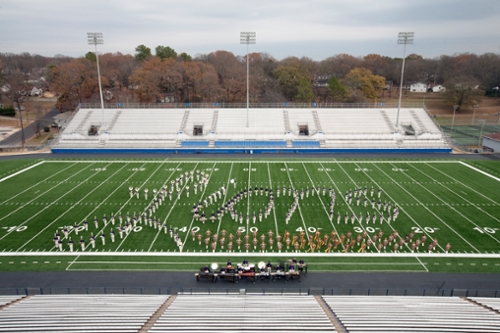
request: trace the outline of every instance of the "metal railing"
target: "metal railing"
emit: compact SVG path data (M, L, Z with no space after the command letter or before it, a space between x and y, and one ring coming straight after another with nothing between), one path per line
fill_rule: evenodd
M214 102L212 103L104 103L104 109L117 109L121 108L126 109L164 109L209 108L213 109L222 108L246 109L246 103L234 103ZM285 102L281 103L250 103L249 108L268 108L285 109L304 108L308 109L315 108L374 108L378 109L383 108L397 108L397 103L302 103ZM81 103L78 107L88 109L100 109L101 105L98 103ZM421 103L413 103L407 102L402 104L402 108L422 108L425 106Z
M500 290L468 289L420 289L408 288L404 289L396 288L275 288L270 287L262 288L245 288L242 286L235 286L231 288L216 288L212 287L208 288L160 287L156 288L150 287L55 287L33 288L0 288L0 295L24 295L87 294L91 295L114 294L168 295L205 294L228 294L265 295L323 295L346 296L428 296L455 297L489 297L496 298L500 297Z

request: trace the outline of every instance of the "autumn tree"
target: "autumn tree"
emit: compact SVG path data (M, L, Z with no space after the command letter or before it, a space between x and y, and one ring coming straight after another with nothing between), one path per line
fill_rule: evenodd
M176 64L175 60L168 58L163 61L159 57L154 57L144 63L143 67L138 69L131 75L130 80L132 84L138 86L135 92L140 102L155 102L163 99L167 93L172 93L176 94L176 100L179 96L179 88L182 84L182 72Z
M60 112L62 112L74 109L78 104L87 101L98 100L99 91L97 73L94 64L85 58L81 58L65 63L59 66L52 66L51 71L52 81L49 88L55 93L58 98L56 105ZM101 76L101 81L104 86L108 86L109 82L107 78Z
M448 102L450 106L452 105L457 107L456 111L459 111L462 106L471 106L476 105L480 103L484 95L484 91L479 87L479 81L471 77L466 76L463 76L448 80L444 85L446 89L443 94L443 98Z
M377 99L379 91L385 86L385 78L381 76L377 75L373 75L368 69L364 68L357 68L350 71L346 76L344 80L345 84L352 89L361 91L363 96L367 99L371 101L375 101Z
M284 96L287 100L292 101L298 96L299 92L299 86L300 82L307 81L310 87L313 76L311 72L296 58L288 58L285 63L281 62L279 66L273 71L273 75L278 81L282 92ZM305 87L303 82L302 84L302 89Z
M233 53L219 50L211 53L207 56L207 63L211 64L217 72L219 80L219 84L222 90L219 100L227 102L241 102L245 100L246 96L246 64L240 63ZM251 86L249 90L253 90Z
M116 87L120 89L120 90L124 88L128 89L129 85L129 78L137 67L138 67L139 63L132 55L118 53L107 53L99 56L99 60L101 65L101 71L102 75L108 79L110 87Z
M140 61L146 60L148 58L152 56L151 49L148 47L142 44L135 48L136 54L135 53L135 58Z
M351 70L362 66L362 60L353 56L346 54L340 54L328 58L322 61L319 65L321 75L334 76L338 78L342 78L350 72Z

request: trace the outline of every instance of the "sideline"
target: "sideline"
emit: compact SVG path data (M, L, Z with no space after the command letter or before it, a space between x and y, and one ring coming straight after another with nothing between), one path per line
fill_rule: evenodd
M471 169L476 171L493 179L497 181L500 181L500 178L494 176L488 173L470 165L462 161L460 161L460 165L461 164Z
M46 162L45 161L41 161L41 162L35 164L31 166L19 171L15 173L5 177L1 179L0 178L0 182L2 182L15 176L29 170L42 164Z

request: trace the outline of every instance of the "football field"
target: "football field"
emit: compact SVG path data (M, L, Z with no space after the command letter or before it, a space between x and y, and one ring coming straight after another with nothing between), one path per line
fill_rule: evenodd
M196 270L205 263L248 260L252 262L303 257L309 264L309 269L319 271L389 271L500 272L500 166L499 162L426 159L290 159L198 159L44 159L0 161L0 271L75 270Z

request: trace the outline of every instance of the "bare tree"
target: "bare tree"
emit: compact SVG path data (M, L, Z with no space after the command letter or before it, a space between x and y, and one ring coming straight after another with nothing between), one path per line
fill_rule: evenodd
M19 70L14 70L6 79L6 83L10 86L10 90L7 93L7 98L14 102L16 107L19 114L20 123L21 129L21 144L24 149L25 143L25 137L23 120L22 113L23 108L21 104L25 102L27 97L27 93L29 88L27 84L25 79L25 75Z

